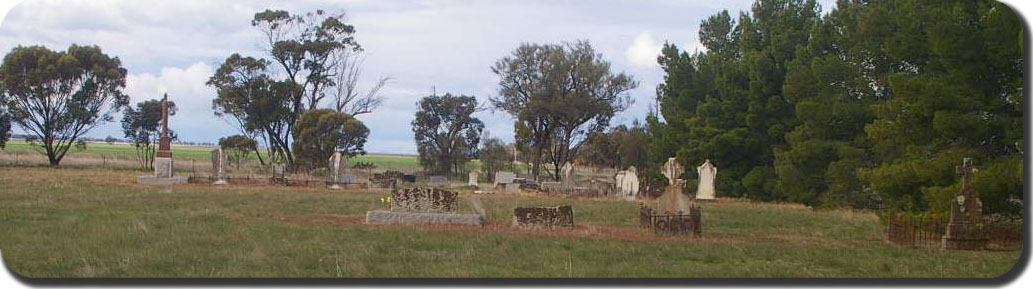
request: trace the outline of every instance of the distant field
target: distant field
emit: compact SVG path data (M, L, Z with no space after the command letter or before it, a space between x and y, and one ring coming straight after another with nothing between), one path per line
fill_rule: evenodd
M903 249L885 242L885 228L873 213L847 210L816 210L794 204L756 203L725 199L703 204L703 238L657 237L637 227L638 203L628 201L501 194L483 195L460 192L460 212L484 211L487 223L483 228L420 226L374 226L361 223L366 210L385 208L379 200L387 190L338 191L297 187L181 185L166 189L135 184L137 172L120 170L0 166L0 246L6 267L26 277L996 277L1014 267L1022 251L955 251ZM511 228L514 206L572 204L577 228L573 230L539 231ZM856 285L881 283L858 280Z
M131 144L117 143L113 144L101 143L89 143L85 151L77 151L74 147L69 150L68 157L107 157L111 158L132 159L136 158L135 148ZM350 162L369 162L379 167L397 169L413 170L419 167L417 157L413 155L391 154L368 154L353 158ZM173 145L172 149L174 158L180 160L209 161L214 147ZM4 152L22 154L36 154L34 147L23 141L13 141L8 143Z

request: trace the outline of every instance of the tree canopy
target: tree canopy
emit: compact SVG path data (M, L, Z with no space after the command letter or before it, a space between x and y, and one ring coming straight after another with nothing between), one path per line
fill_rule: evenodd
M312 169L326 167L329 158L336 152L340 152L347 157L352 157L365 153L364 146L369 133L368 128L360 121L346 114L330 109L316 109L307 111L298 119L297 128L294 132L294 151L297 156L298 165L304 168Z
M387 82L387 78L383 78L366 93L360 93L356 87L361 69L361 60L357 54L363 50L354 38L355 27L346 23L345 13L331 13L321 10L300 14L294 14L281 10L267 10L255 14L250 24L265 35L262 45L267 53L266 59L242 56L238 54L230 55L209 80L208 85L215 87L219 93L212 106L217 116L230 115L245 136L264 139L271 156L293 166L296 157L301 157L293 152L296 126L305 112L319 109L323 100L329 96L333 97L332 107L339 112L353 116L370 112L383 102L378 92Z
M547 161L553 165L553 177L558 180L561 167L575 156L579 147L590 133L605 129L614 115L626 109L633 102L627 92L639 84L629 75L611 72L610 65L586 40L561 45L551 44L523 44L507 56L497 61L491 70L499 77L499 95L491 99L493 106L511 115L516 121L515 126L517 141L526 144L531 150L533 162L532 173L537 179L542 164Z
M446 94L441 96L435 95L426 96L418 102L419 108L411 124L420 158L419 159L421 166L435 173L446 173L459 174L465 167L466 163L476 155L478 144L484 125L480 120L472 116L478 109L476 97L471 96Z
M155 100L153 99L137 103L135 107L127 107L123 114L123 117L121 121L124 137L131 141L136 149L137 154L137 158L143 168L152 168L157 146L160 139L162 115L161 106L161 100ZM175 115L177 109L174 101L169 101L169 115ZM175 132L170 129L169 134L172 139L176 138Z
M1015 14L1005 5L991 1L839 1L833 11L821 16L814 1L789 0L785 1L759 1L735 20L726 10L701 22L700 39L707 50L690 55L667 43L658 60L666 75L658 89L659 115L646 119L651 137L649 158L653 163L675 154L688 167L709 159L722 170L716 182L719 194L765 200L787 200L815 206L842 206L946 212L948 199L960 186L955 169L963 157L972 157L986 170L975 177L976 190L982 193L987 214L1014 214L1022 189L1019 174L1003 173L1008 168L1017 169L1022 161L1022 82L1021 25ZM694 170L686 170L687 177L694 177Z
M123 92L127 72L117 57L107 56L98 46L82 46L73 44L64 51L54 51L42 46L17 46L6 55L0 68L0 92L11 121L27 133L36 137L51 166L57 166L74 143L86 133L98 125L113 120L113 114L128 106L129 98Z

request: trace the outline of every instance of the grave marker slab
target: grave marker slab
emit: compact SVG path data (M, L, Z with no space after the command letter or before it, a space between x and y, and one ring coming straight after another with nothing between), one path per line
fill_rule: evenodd
M540 229L540 228L549 229L559 228L572 229L574 225L573 209L568 205L553 207L518 207L514 209L514 222L515 226L523 228Z

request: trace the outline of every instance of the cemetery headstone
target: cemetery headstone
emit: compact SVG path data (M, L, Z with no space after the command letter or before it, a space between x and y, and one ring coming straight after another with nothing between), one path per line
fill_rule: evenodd
M341 188L340 184L345 184L349 183L345 181L344 176L347 170L348 164L347 158L343 157L340 152L336 152L328 159L329 165L328 163L329 172L328 177L328 181L331 189L339 189Z
M227 184L226 178L225 167L225 155L223 154L223 150L221 147L211 151L212 170L213 184L218 185L223 185Z
M981 250L986 248L988 237L984 229L981 201L978 194L971 186L973 173L978 172L973 166L971 158L964 158L960 171L962 177L960 190L951 202L951 211L945 234L942 238L942 248L950 250Z
M286 168L284 164L280 163L272 163L272 179L273 183L283 184L286 185Z
M483 226L484 218L483 214L469 214L457 213L458 205L458 193L434 188L423 187L419 188L395 189L392 193L390 210L381 210L367 211L366 218L366 224L451 224Z
M476 187L478 186L478 182L479 174L477 171L470 171L468 175L468 186Z
M568 162L561 167L561 182L565 183L566 184L571 184L574 182L573 177L573 172L574 168L572 163Z
M171 140L169 134L169 107L166 93L161 102L161 124L162 124L158 147L154 160L154 174L150 176L140 176L137 183L156 185L166 185L187 183L188 179L184 177L174 177L174 166L171 148Z
M697 169L699 177L699 182L696 195L696 199L701 200L715 200L715 190L714 181L717 173L717 169L707 158L704 163L700 166Z
M684 185L684 180L679 179L683 172L683 168L678 162L676 158L669 158L668 162L663 167L663 174L668 177L670 184L666 187L664 192L658 200L658 207L660 212L666 214L685 214L689 213L691 205L690 200L682 193Z
M560 228L569 229L573 228L574 224L573 211L570 205L565 205L554 207L518 207L514 209L514 223L516 227L537 229L541 228L548 229Z
M637 174L637 170L634 166L630 166L628 169L618 172L615 176L615 182L619 196L628 199L633 199L637 196L639 189L639 182Z

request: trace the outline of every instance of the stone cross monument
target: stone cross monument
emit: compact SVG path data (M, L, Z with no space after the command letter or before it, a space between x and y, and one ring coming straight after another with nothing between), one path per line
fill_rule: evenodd
M165 94L161 102L161 122L162 124L158 150L156 153L154 161L155 177L160 178L173 178L173 160L172 156L169 132L169 107L167 94Z
M669 180L669 186L666 187L663 194L658 200L659 212L665 214L689 214L691 206L690 200L681 192L684 185L684 180L679 179L683 172L683 166L672 156L662 168L662 172Z
M983 227L982 205L978 193L971 188L972 174L978 171L972 165L972 158L964 158L960 171L962 178L962 187L951 202L951 212L945 235L942 238L942 248L950 250L981 250L985 248L988 239Z

